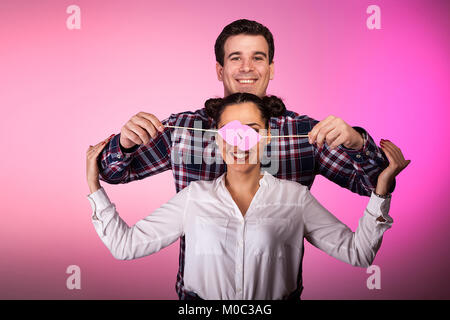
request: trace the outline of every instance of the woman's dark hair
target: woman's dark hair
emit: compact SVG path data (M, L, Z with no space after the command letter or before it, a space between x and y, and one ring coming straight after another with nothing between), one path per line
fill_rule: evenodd
M269 50L269 64L271 64L273 60L274 54L274 43L273 36L269 29L263 25L255 21L245 19L241 19L233 22L224 27L224 28L216 40L214 50L215 48L215 52L216 60L222 67L224 64L224 45L227 39L231 36L242 34L253 35L262 35L266 40L268 44Z
M207 115L214 120L217 125L223 112L227 106L247 102L253 102L259 109L262 117L265 121L266 128L268 128L270 117L277 117L285 114L286 108L282 100L275 96L265 96L262 98L250 93L243 93L239 92L230 95L224 98L214 98L208 99L205 103L205 107Z

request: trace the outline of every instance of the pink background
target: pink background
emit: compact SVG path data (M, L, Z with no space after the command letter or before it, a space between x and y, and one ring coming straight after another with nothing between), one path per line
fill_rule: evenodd
M268 93L282 96L290 109L320 120L331 114L341 117L349 124L365 127L377 142L382 138L389 139L401 147L411 164L398 178L391 211L395 224L387 233L374 263L381 267L381 290L368 290L366 269L352 267L330 257L307 243L304 261L304 299L389 299L450 298L449 213L449 132L447 128L449 117L449 1L282 1L272 2L250 1L23 1L1 0L0 5L0 130L1 147L0 299L177 299L174 286L178 267L178 242L154 255L133 261L116 261L97 236L90 221L91 209L86 197L89 191L85 180L85 154L87 147L119 131L126 121L139 111L151 112L163 120L172 113L201 108L206 98L223 95L222 83L216 79L213 45L224 25L240 18L254 19L269 27L275 38L275 78L269 85ZM175 192L171 171L127 185L103 185L127 224L132 225L172 197ZM332 212L354 230L368 200L318 177L312 189L313 194ZM67 290L65 268L73 264L81 267L81 290ZM368 30L366 8L373 3L381 7L381 30ZM68 30L66 7L76 3L81 9L81 30Z

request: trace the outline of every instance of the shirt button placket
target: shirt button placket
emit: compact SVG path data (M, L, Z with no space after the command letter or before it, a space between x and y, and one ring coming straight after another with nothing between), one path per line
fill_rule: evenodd
M236 290L237 298L239 299L243 299L243 292L244 278L243 274L244 254L244 237L245 225L245 221L243 218L239 227L239 231L237 234L238 240L237 238L238 250L238 258L236 261Z

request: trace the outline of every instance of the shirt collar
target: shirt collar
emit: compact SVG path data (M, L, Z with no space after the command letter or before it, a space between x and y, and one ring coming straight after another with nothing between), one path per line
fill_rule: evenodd
M263 174L263 176L259 181L260 188L261 187L265 187L270 186L271 182L273 182L274 177L269 173L265 170L261 170L261 174ZM218 188L225 188L225 176L226 172L225 172L215 180L215 187Z

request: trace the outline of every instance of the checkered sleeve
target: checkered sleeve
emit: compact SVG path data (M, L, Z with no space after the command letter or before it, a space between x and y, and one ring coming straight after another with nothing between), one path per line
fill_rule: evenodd
M156 138L151 140L148 144L143 144L129 149L125 149L120 146L120 134L114 136L104 148L98 159L98 164L100 172L100 180L104 181L111 184L127 183L136 180L140 180L152 175L171 169L170 155L172 143L171 140L171 129L165 128L163 132L158 134ZM177 115L172 114L170 117L162 121L163 125L173 124Z
M362 149L358 150L348 149L341 145L334 150L330 150L326 143L320 148L313 146L315 152L316 166L316 172L341 186L361 195L370 196L372 191L375 190L377 181L379 175L389 164L386 156L378 147L370 135L362 128L357 127L353 128L361 133L364 139L364 143ZM390 189L393 190L394 186Z

